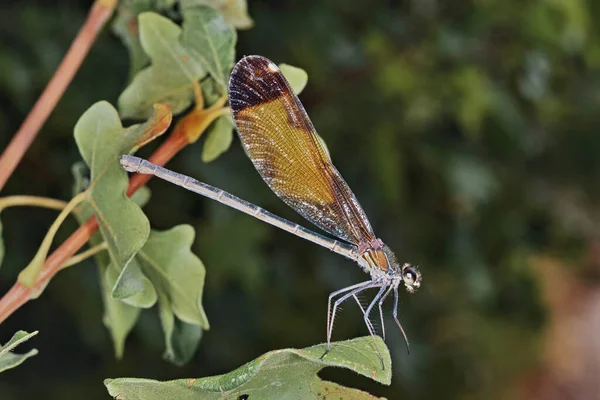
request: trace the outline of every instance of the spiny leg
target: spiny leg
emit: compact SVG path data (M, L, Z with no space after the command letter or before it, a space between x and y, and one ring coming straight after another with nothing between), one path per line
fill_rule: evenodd
M365 311L365 310L361 303L356 294L353 296L359 306L360 309L364 317ZM369 324L371 329L375 330L371 322L369 320Z
M328 339L328 348L330 341L329 329L331 318L331 303L333 298L338 295L343 293L348 292L368 284L372 283L372 281L366 281L347 287L343 288L333 292L329 296L328 300L327 313L327 317L326 332Z
M396 323L400 329L405 341L407 349L407 354L410 354L410 345L406 334L402 326L397 317L398 307L398 297L399 299L398 291L398 287L394 287L394 300L393 317Z
M370 319L367 318L365 321L366 324L370 335L373 337L376 335L376 332L374 327L370 320ZM355 293L353 296L359 304L361 310L363 315L363 318L365 318L366 314L366 312L358 300L358 299Z
M378 287L379 283L370 282L360 287L356 288L348 293L345 294L336 300L332 308L331 317L329 326L328 331L327 341L328 345L328 349L330 348L331 338L333 329L333 325L337 309L342 303L352 296L354 296L359 293L367 289L371 288Z
M367 281L345 288L344 288L332 293L329 297L328 303L327 334L327 345L326 350L320 358L321 360L330 350L331 344L331 340L333 325L335 318L336 311L339 305L343 302L350 297L355 295L362 291L371 288L379 286L379 282ZM332 298L344 292L348 292L341 297L336 300L332 309L331 306L331 302Z
M356 288L349 293L347 293L335 301L334 305L332 310L330 323L328 327L327 346L326 350L320 358L321 360L330 351L331 345L331 339L336 311L340 304L347 300L349 297L354 296L362 291L370 288L377 287L377 284L371 284L363 287Z
M368 328L370 324L369 317L371 311L374 306L379 300L388 287L386 286L381 286L381 288L373 300L369 305L364 315L364 321ZM375 339L375 333L370 330L370 334L373 340L375 348L378 354L382 364L382 368L385 369L385 366L383 356Z
M385 342L385 330L384 319L382 310L382 306L388 296L391 292L394 286L390 286L389 288L382 297L378 304L379 312L380 316L381 326L383 339Z

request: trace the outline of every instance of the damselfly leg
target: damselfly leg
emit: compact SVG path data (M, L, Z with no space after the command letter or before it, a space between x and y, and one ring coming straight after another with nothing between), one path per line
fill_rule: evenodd
M410 352L410 345L406 334L403 328L401 323L399 321L397 316L398 310L398 302L399 298L398 289L396 286L394 289L394 298L393 317L394 319L399 328L400 329L406 344L408 355Z
M385 301L387 297L391 292L394 286L390 286L389 288L382 297L378 304L380 319L381 323L382 335L384 342L385 340L385 327L383 314L382 310L382 306Z

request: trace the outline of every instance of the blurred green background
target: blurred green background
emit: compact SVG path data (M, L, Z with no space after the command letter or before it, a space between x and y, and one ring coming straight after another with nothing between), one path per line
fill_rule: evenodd
M405 261L420 265L424 285L415 295L402 294L400 315L414 350L407 356L402 338L390 317L386 323L394 370L392 386L385 387L346 371L326 369L320 376L391 399L598 399L597 380L600 375L600 185L600 3L589 0L501 1L497 0L329 1L272 1L251 1L248 8L256 27L239 33L237 56L258 54L306 69L310 80L300 98L332 154L332 158L365 209L378 235ZM103 325L97 273L92 261L60 273L39 299L27 304L0 326L0 343L20 329L41 331L27 346L39 348L40 354L0 377L1 399L107 399L103 378L126 376L165 379L208 376L229 371L269 350L324 342L327 294L365 279L363 272L349 261L252 218L158 180L150 182L153 197L146 209L154 228L163 229L186 222L198 230L194 250L207 266L205 306L211 324L193 361L180 369L162 360L163 337L155 311L145 311L128 340L123 360L115 361L109 336ZM4 3L0 6L0 148L4 148L50 78L83 21L91 2L57 0ZM114 104L127 83L129 63L126 48L106 29L2 194L28 194L70 199L72 186L71 165L80 159L71 133L76 120L93 103L104 98ZM167 166L222 188L295 222L306 223L268 190L235 140L229 152L210 164L201 163L199 144L186 149ZM0 273L0 293L5 293L34 254L56 213L46 210L13 208L1 214L7 251ZM337 320L333 338L339 340L367 334L359 309L349 302ZM63 241L76 226L74 220L59 232Z

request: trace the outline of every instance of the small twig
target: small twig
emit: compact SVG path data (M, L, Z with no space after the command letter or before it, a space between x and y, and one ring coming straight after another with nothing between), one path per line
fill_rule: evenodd
M60 200L50 198L34 196L16 195L18 196L12 196L0 198L0 212L9 207L18 206L32 206L53 209L58 210L62 210L67 204L67 202Z
M36 293L40 293L52 278L73 255L83 246L98 229L98 221L94 215L80 227L47 258L41 271L36 280L33 288L29 288L17 281L13 286L0 300L0 324L14 312L31 299L35 297ZM160 166L164 165L185 147L198 139L210 124L198 118L198 114L212 122L217 118L230 112L229 107L210 107L203 114L194 109L190 113L196 113L194 124L178 124L170 135L148 160L153 163ZM146 183L153 176L146 174L135 174L130 179L126 194L130 196ZM181 119L186 119L187 115Z
M116 4L116 0L96 0L92 7L84 24L78 33L71 46L45 89L24 121L0 157L0 191L35 138L37 134L58 102L77 71L98 34L112 14Z
M100 252L109 248L106 242L103 242L88 249L74 256L69 259L61 266L61 270L71 266L79 263L90 257L95 255Z
M57 217L46 234L38 251L28 266L20 272L18 279L19 282L30 288L34 286L36 280L42 269L52 242L58 230L64 221L77 205L86 200L88 193L86 192L82 192L73 198Z
M47 258L41 271L37 278L33 288L29 288L17 281L13 286L0 300L0 324L43 289L64 264L82 247L86 244L89 239L98 229L98 223L96 217L92 217L80 227ZM163 165L188 144L185 136L172 134L157 150L150 159L154 164ZM130 180L127 195L131 195L148 181L152 175L144 175L136 174Z

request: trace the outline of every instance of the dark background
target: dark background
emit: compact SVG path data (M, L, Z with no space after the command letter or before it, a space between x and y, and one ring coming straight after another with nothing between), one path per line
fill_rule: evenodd
M365 209L378 235L405 261L421 266L423 286L415 295L402 293L400 315L414 350L407 356L402 338L391 319L387 320L388 343L393 359L393 386L385 387L347 371L328 369L320 376L392 399L600 398L600 290L599 191L600 165L600 3L591 0L543 1L504 0L312 1L250 1L249 10L256 27L239 33L237 55L259 54L306 69L310 78L301 99L332 154L332 158ZM58 274L40 298L27 304L0 326L0 343L20 329L41 333L21 348L38 347L40 354L0 376L1 399L107 399L103 378L129 376L163 380L225 373L271 349L308 346L324 341L327 294L365 279L363 272L349 261L252 218L158 180L152 180L153 197L146 209L154 228L163 229L187 222L198 230L194 250L207 266L205 305L212 329L204 335L196 357L182 369L161 360L163 337L155 310L145 311L126 344L124 359L116 362L108 333L103 325L96 268L91 261ZM3 3L0 7L0 148L5 147L50 78L83 21L91 3L68 1ZM104 98L114 104L128 81L128 53L108 28L102 33L68 90L1 194L28 194L70 199L72 187L71 165L80 158L71 133L76 120L93 103ZM235 139L230 151L210 164L201 163L199 143L186 149L167 166L224 189L294 221L308 225L267 189ZM7 251L0 273L0 293L5 293L34 254L56 213L48 210L12 208L1 214ZM367 334L358 308L350 302L336 321L335 341ZM76 226L71 220L57 238L63 241Z

